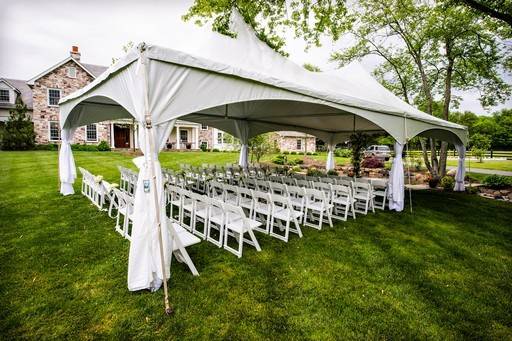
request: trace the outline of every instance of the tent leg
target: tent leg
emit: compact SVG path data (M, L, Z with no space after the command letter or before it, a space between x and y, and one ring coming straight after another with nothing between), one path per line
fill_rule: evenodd
M157 188L156 183L156 177L155 166L153 158L154 152L155 154L154 137L151 131L151 119L147 117L146 120L146 127L148 131L146 135L149 143L150 154L149 159L151 164L150 168L150 172L152 180L152 188L154 199L154 207L156 215L158 232L160 258L164 291L164 298L165 312L167 315L171 315L174 312L170 305L169 300L166 271L164 258L163 241L161 223L160 207L159 204Z

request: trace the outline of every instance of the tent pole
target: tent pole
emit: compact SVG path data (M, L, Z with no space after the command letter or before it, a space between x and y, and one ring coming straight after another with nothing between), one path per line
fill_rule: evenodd
M405 138L406 144L407 164L408 179L409 187L409 191L408 189L409 195L410 207L410 211L411 215L413 213L412 200L411 178L410 167L410 156L408 146L408 142L409 140L407 136L407 115L405 115L404 118L404 122Z
M149 153L150 173L152 188L154 199L154 208L156 216L157 228L159 244L159 250L163 284L164 290L164 300L165 312L168 316L174 312L170 305L169 301L166 271L165 265L163 243L160 208L160 204L158 197L156 182L155 160L152 158L156 154L154 137L152 125L151 115L149 111L149 96L146 64L147 60L143 54L146 46L141 46L140 48L142 63L142 68L144 80L145 106L145 124L147 131L145 135L146 141L149 142Z

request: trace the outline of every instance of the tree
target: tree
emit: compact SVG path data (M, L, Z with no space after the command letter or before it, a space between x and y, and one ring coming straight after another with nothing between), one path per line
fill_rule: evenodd
M134 45L133 41L128 41L125 45L121 46L123 47L121 48L124 53L125 54L129 52L134 46ZM114 57L112 57L112 65L116 63L119 59L120 58Z
M479 12L504 22L512 28L512 1L506 0L457 0L461 3L466 5Z
M479 162L483 162L483 157L485 156L485 152L490 149L491 143L491 139L486 135L478 133L477 133L472 136L472 137L470 141L471 145L471 149L473 156L477 157L479 161Z
M310 45L320 46L320 39L322 35L328 35L337 40L350 24L346 20L346 11L345 0L323 0L314 2L301 0L282 0L272 1L260 0L250 1L236 0L224 1L196 0L183 17L184 21L195 19L196 24L200 25L211 21L213 30L225 35L236 37L236 33L232 31L230 19L232 13L235 9L241 14L245 22L253 28L259 39L281 54L287 55L284 49L285 43L283 36L286 30L292 29L296 37L301 37Z
M356 132L350 136L350 147L352 152L351 161L356 178L360 176L361 161L362 161L365 148L371 143L372 143L373 139L371 136L366 134L362 132Z
M2 142L2 149L7 150L26 150L33 149L35 145L35 136L33 124L29 115L27 114L28 110L26 105L22 101L20 97L17 97L15 109L10 111L10 116L4 127Z
M259 163L262 156L269 153L273 150L273 143L269 132L266 134L261 134L249 139L248 144L249 149L251 153L251 163L255 158L257 163Z
M303 66L306 70L313 72L321 72L321 69L319 67L309 63L304 63Z
M510 96L511 88L502 78L501 71L508 64L511 47L503 44L493 22L462 6L442 1L432 3L415 0L360 0L354 7L351 33L355 39L354 45L347 49L333 54L333 59L343 65L355 59L360 59L369 55L378 55L383 61L374 74L394 93L403 97L406 102L414 104L429 114L434 115L439 108L438 116L449 121L450 106L454 104L453 89L464 90L479 89L483 106L491 106L503 101ZM438 142L433 139L426 141L421 139L424 163L434 177L445 175L448 143L444 142L440 144L439 159L437 155ZM438 106L437 98L441 99L442 107Z

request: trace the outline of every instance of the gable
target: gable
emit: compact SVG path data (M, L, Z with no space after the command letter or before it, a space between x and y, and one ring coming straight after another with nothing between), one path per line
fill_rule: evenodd
M67 64L71 63L76 64L77 68L79 68L85 72L89 75L94 79L96 78L96 75L90 70L85 66L73 58L69 57L52 66L31 79L27 81L28 86L29 85L34 85L35 81L45 76L59 68ZM92 66L88 64L90 68Z

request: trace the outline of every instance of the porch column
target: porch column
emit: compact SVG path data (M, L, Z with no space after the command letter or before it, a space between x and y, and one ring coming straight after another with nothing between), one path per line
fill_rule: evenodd
M180 135L180 131L179 126L176 126L176 149L180 149L181 148L180 144L181 146Z
M200 129L197 125L194 129L195 133L195 139L194 141L195 145L195 149L199 149L200 145L199 147L199 129Z
M115 144L114 131L114 123L111 122L110 125L110 144L111 148L115 148Z

